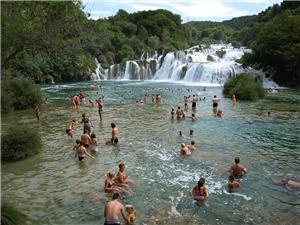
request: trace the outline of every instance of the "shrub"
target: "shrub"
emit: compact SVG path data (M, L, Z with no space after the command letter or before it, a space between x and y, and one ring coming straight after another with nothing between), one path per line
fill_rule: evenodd
M1 224L4 225L19 225L28 224L25 222L27 219L26 215L25 215L16 209L12 206L7 204L8 203L3 203L1 206Z
M31 82L30 80L23 78L15 78L13 79L3 80L1 86L1 99L2 105L1 112L7 112L14 109L17 110L30 108L40 103L42 99L42 95L39 87Z
M230 97L233 95L235 95L237 99L244 100L254 101L260 98L264 98L265 92L261 83L255 81L254 76L250 74L246 73L243 73L227 81L224 85L223 94L226 96Z
M12 161L22 159L28 156L33 155L39 152L41 145L41 140L36 128L26 125L21 125L17 124L17 125L10 126L7 130L2 133L1 138L1 154L2 160L7 161Z

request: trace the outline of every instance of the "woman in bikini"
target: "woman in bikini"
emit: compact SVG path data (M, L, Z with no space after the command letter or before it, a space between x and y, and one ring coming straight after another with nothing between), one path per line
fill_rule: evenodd
M202 178L198 181L198 185L194 187L190 190L190 194L194 200L198 201L202 201L207 200L208 196L208 190L206 186L203 184L205 184L205 180L206 179Z

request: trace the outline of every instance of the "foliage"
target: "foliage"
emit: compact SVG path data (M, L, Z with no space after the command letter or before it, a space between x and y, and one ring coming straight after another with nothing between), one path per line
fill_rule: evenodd
M254 101L260 98L264 98L265 92L263 88L261 83L255 81L255 80L252 74L243 73L227 81L224 85L223 94L228 97L230 97L233 95L235 95L237 99L241 100L245 100Z
M40 150L41 144L41 140L36 128L26 125L16 124L11 126L4 131L1 136L1 160L8 161L12 161L22 159L32 155L37 154Z
M1 224L4 225L22 225L26 224L27 216L22 213L12 206L6 203L3 203L1 206Z
M15 78L13 79L6 79L1 82L1 112L8 112L12 110L15 110L31 108L40 103L42 99L42 95L39 87L31 82L30 80L23 78Z

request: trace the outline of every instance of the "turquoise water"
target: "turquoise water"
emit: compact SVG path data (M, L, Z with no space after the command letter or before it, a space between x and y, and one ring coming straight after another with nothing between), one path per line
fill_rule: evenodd
M275 110L278 105L298 107L300 103L300 93L296 91L284 91L272 94L265 100L254 103L238 102L237 107L232 107L230 99L223 98L221 87L208 87L206 91L202 91L202 87L179 83L119 81L105 81L42 86L43 94L49 98L49 104L41 109L42 122L36 125L42 134L43 148L40 154L19 162L2 164L2 196L40 224L101 224L103 220L103 206L111 197L103 192L106 171L117 170L119 162L125 162L127 174L135 181L132 195L123 195L123 202L132 204L137 208L138 214L137 224L284 224L295 224L299 221L300 205L300 190L273 185L270 178L282 179L286 177L300 181L300 113ZM88 115L94 124L93 130L100 142L100 152L96 159L88 159L81 164L71 155L75 140L81 136L82 124L77 125L74 139L67 139L65 132L66 121L74 118L79 119L84 111ZM170 111L172 107L183 106L183 95L199 94L207 99L198 103L196 114L200 119L192 123L189 118L179 121L170 119ZM250 171L241 183L241 187L237 192L242 196L230 195L223 188L227 181L228 172L235 156L240 156L242 162ZM78 94L82 89L89 99L96 99L101 95L105 95L104 122L99 122L97 107L91 108L86 105L72 111L69 101L69 95ZM197 182L200 177L205 177L210 196L208 201L202 205L195 204L188 196L188 192ZM189 157L180 157L179 148L181 142L189 143L191 139L188 134L190 128L194 130L193 138L196 142L196 151ZM105 141L110 138L110 122L115 122L120 130L120 147L105 146ZM136 106L135 101L142 98L145 92L149 95L161 93L162 103L158 105L151 103L151 97L144 106ZM8 116L7 121L35 122L31 110ZM217 118L212 115L212 95L218 95L221 99L219 106L225 113L225 118ZM180 128L186 136L182 139L178 135ZM96 90L90 87L94 84L102 86ZM271 109L271 117L266 116Z

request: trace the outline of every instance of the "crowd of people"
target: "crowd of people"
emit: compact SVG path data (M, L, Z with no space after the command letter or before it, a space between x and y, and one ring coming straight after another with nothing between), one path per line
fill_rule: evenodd
M126 167L124 163L120 163L118 173L111 171L107 172L104 187L104 193L112 193L112 200L106 203L104 213L105 221L104 225L120 225L119 218L120 213L127 224L133 224L137 215L136 208L132 205L126 205L125 208L121 202L121 193L131 194L131 188L134 184L132 179L126 175L125 169ZM92 130L93 125L89 117L84 112L80 120L73 119L67 122L66 133L68 137L73 138L76 126L80 123L83 125L83 131L80 139L77 139L74 148L74 155L81 163L86 157L95 158L99 150L99 144L96 135ZM200 101L206 101L206 97L201 98L197 95L183 96L183 108L177 105L177 110L171 109L171 119L183 120L190 117L193 123L199 120L196 115L197 103ZM241 178L246 175L247 171L246 167L240 164L240 158L235 156L234 163L230 169L228 179L227 187L229 191L233 191L241 186ZM196 185L189 192L192 199L198 202L202 202L207 200L209 196L209 191L205 184L205 178L201 177ZM99 120L103 121L104 103L104 95L95 100L90 99L87 101L89 107L93 107L96 103L98 106ZM108 145L119 145L119 129L113 121L111 124L111 138L105 142ZM195 140L191 140L190 144L181 143L180 152L181 156L190 156L196 149L196 144ZM85 96L82 90L78 95L71 96L70 100L72 108L77 108L85 102ZM216 95L212 99L212 107L213 115L221 118L224 116L224 112L218 108L220 100ZM273 180L274 183L279 184L288 185L300 188L300 184L291 180L286 179L277 181ZM136 104L140 106L146 104L149 97L146 93L142 99L136 100ZM161 94L151 95L151 102L158 104L161 102ZM38 121L40 118L40 114L38 106L33 109ZM235 95L232 95L232 105L236 107L237 101ZM193 139L194 130L190 130L188 135ZM179 129L179 135L182 139L184 136L183 131ZM189 108L191 108L191 116L188 116Z

